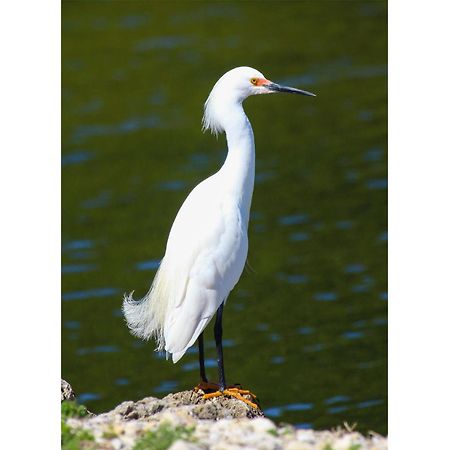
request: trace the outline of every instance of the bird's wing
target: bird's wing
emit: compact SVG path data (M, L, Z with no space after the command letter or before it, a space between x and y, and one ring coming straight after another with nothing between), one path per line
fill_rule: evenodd
M247 242L246 229L241 222L238 208L221 193L215 190L216 184L207 179L193 190L182 206L175 220L170 233L164 259L170 271L169 278L174 281L171 289L172 295L168 302L164 327L165 348L169 353L181 355L192 345L211 319L220 305L225 299L240 277L245 263L247 252ZM179 358L174 355L174 360Z

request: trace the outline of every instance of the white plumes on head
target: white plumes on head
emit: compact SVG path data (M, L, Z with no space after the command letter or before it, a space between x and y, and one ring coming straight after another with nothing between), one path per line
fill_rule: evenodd
M217 119L217 115L215 109L216 105L215 104L215 88L213 88L206 101L204 105L204 113L202 121L202 131L204 132L210 130L212 134L216 136L220 133L224 131L223 127Z
M235 68L225 73L216 83L210 93L204 105L204 113L202 121L202 131L210 130L212 134L217 135L225 130L223 122L226 117L227 109L231 103L242 103L248 96L261 93L259 89L255 88L250 82L251 78L265 78L262 73L250 67L243 66Z

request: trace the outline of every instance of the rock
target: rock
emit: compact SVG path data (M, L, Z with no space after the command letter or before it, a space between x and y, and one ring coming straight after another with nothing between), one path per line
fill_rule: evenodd
M136 402L130 401L123 402L119 405L113 410L108 414L115 414L120 415L123 419L127 420L131 420L144 419L149 417L163 410L165 406L164 401L153 397L148 397Z
M75 400L75 394L70 384L66 381L62 379L61 380L61 402L65 400Z
M202 450L202 447L193 443L188 442L181 440L177 440L170 446L168 450Z
M312 447L307 446L306 447L304 443L297 441L289 441L284 448L286 450L308 450Z
M168 450L322 450L327 447L336 450L347 450L353 448L360 450L387 450L387 439L376 434L366 437L352 430L339 429L331 431L297 430L290 424L278 425L264 416L263 412L234 397L220 396L204 400L202 393L191 390L170 394L160 400L151 396L138 401L125 401L111 411L95 416L67 419L69 427L85 429L95 438L97 448L104 450L131 450L138 440L151 431L153 438L159 434L166 436L172 434L173 439ZM184 430L180 438L180 430Z
M125 420L139 420L148 418L158 413L170 411L176 411L177 416L183 412L188 417L194 417L198 419L209 420L214 420L228 418L247 418L264 417L262 410L254 408L240 400L233 397L222 396L204 400L202 391L197 392L190 390L167 395L164 399L159 399L152 397L145 398L136 402L128 401L122 403L108 414L118 415Z

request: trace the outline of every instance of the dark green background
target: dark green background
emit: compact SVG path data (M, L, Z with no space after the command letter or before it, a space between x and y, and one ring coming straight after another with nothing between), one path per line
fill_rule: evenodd
M189 388L198 382L195 347L175 366L153 352L154 345L136 340L128 332L120 312L122 294L135 289L136 298L146 293L164 250L169 228L183 199L198 182L218 170L226 154L225 140L201 133L202 105L214 83L226 71L241 64L256 67L269 79L315 92L316 98L283 95L251 97L244 105L256 135L257 173L249 232L251 270L246 270L229 299L224 315L225 361L229 382L240 382L257 393L269 417L307 427L323 428L356 422L361 431L387 432L387 282L386 278L387 202L387 19L386 2L330 1L290 2L64 2L62 9L63 135L62 171L63 175L63 329L62 376L72 383L82 402L95 412L104 411L122 401ZM212 333L207 331L207 352L210 377L216 378Z

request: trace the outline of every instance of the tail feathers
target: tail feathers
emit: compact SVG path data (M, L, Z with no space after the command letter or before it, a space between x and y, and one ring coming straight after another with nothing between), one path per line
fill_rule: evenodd
M155 337L158 343L158 350L160 350L163 346L161 342L161 337L163 340L162 331L157 328L159 328L154 316L151 315L149 309L150 297L148 294L140 300L133 300L133 292L126 296L125 294L122 308L127 324L132 334L142 339L146 340Z
M167 295L166 288L162 274L162 263L149 291L141 300L133 300L133 292L124 296L122 308L127 324L132 334L142 339L147 340L151 338L155 338L157 345L157 351L161 351L165 346L163 327L165 314L167 307Z

